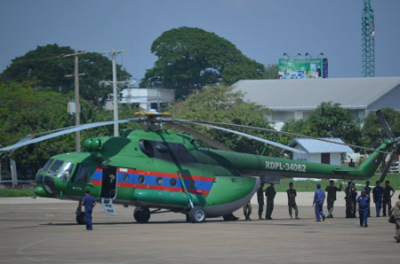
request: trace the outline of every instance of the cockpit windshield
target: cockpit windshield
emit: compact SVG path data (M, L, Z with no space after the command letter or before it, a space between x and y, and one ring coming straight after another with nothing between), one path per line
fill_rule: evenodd
M46 163L43 168L40 169L38 173L42 172L46 172L49 167L54 161L54 159L49 159Z
M70 162L64 162L63 166L62 164L62 169L60 171L57 175L58 178L63 178L68 181L72 173L73 167L74 169L74 164Z
M55 161L47 172L48 174L53 175L57 175L60 171L62 164L63 166L64 161L59 160L55 160Z

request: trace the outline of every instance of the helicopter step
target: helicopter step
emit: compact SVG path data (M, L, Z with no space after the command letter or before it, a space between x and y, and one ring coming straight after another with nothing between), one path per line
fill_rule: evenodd
M104 213L108 215L115 215L117 214L112 202L112 199L110 198L101 198L101 202Z

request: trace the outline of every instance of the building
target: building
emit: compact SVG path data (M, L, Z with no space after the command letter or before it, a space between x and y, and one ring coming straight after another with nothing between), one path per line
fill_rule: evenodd
M293 160L304 161L318 163L328 164L341 166L342 162L341 163L342 153L354 153L354 151L348 146L331 143L325 141L321 141L313 139L305 138L297 138L292 140L289 144L290 147L298 149L304 152L303 154L293 153ZM322 138L320 139L341 143L345 143L339 138Z
M153 109L163 109L166 105L170 103L174 100L175 96L174 90L170 89L152 88L137 88L135 89L125 89L120 92L118 100L119 104L128 104L136 106L146 110ZM113 95L109 94L108 98L106 99L105 108L107 110L113 110Z
M284 122L293 118L296 120L305 119L323 102L331 101L334 103L338 103L344 108L349 109L354 118L364 119L370 111L375 111L380 108L390 107L400 111L400 77L375 77L371 78L341 78L286 80L243 80L238 82L233 85L234 91L241 91L245 93L244 99L261 105L272 110L273 114L266 116L268 120L275 123L275 128L280 130Z

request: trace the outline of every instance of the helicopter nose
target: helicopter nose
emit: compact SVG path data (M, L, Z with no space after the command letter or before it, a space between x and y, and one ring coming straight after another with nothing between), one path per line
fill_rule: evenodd
M54 178L50 176L45 176L44 179L44 189L50 194L55 194L56 192L56 188L54 180Z

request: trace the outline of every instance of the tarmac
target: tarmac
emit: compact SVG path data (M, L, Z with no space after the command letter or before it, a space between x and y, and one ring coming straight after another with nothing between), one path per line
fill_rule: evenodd
M359 219L344 219L345 211L343 193L339 193L333 219L327 219L323 222L315 222L314 211L312 204L313 193L298 193L297 202L299 206L299 220L290 220L288 213L286 193L278 193L275 204L272 221L258 220L258 207L256 199L252 200L253 208L252 221L245 221L241 209L234 213L241 218L233 222L225 222L221 218L209 219L204 223L198 224L186 223L184 215L173 213L156 214L151 216L150 222L146 224L139 224L134 221L132 214L134 207L125 208L116 204L117 216L105 216L100 205L93 211L94 231L86 231L84 226L75 224L75 212L77 202L42 198L0 198L0 263L161 263L165 264L180 263L320 263L399 263L400 243L396 243L393 237L395 233L395 225L388 223L386 217L376 218L373 207L368 228L359 227Z

